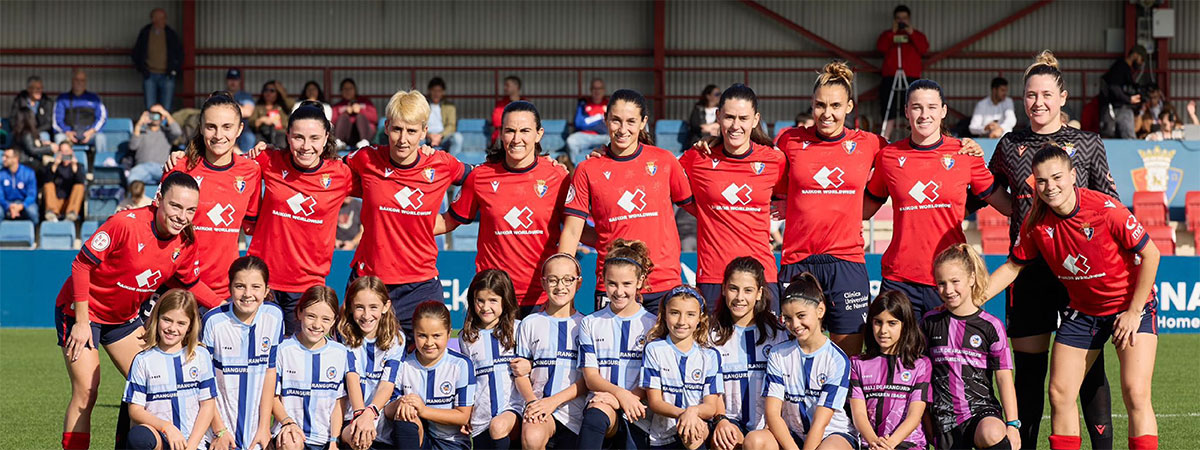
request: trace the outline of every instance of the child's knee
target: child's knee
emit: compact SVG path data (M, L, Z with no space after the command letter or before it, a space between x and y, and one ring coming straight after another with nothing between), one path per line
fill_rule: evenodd
M144 425L139 425L131 429L127 435L126 440L131 450L153 450L159 447L159 437L158 433L149 427Z

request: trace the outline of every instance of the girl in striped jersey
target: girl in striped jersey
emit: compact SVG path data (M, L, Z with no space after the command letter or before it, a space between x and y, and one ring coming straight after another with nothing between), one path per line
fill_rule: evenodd
M430 300L417 305L413 314L414 350L406 358L402 365L399 380L401 397L389 405L388 416L395 418L393 442L403 448L447 450L468 450L472 444L460 430L471 422L472 403L476 398L476 383L473 365L467 356L447 348L451 327L449 311L441 300Z
M781 300L782 322L796 339L771 349L768 359L766 382L763 392L766 429L751 432L745 438L745 449L825 450L848 450L858 448L858 439L844 409L850 386L850 361L844 352L822 333L821 323L825 314L826 304L819 281L811 273L801 273L792 279Z
M746 433L764 428L762 387L766 375L767 361L772 349L791 338L779 324L778 318L771 309L771 284L766 278L764 265L752 256L734 258L725 269L722 286L723 301L717 304L710 332L710 341L720 356L722 378L724 382L724 408L722 413L714 417L712 446L719 450L732 450L742 444Z
M867 334L864 353L851 357L851 392L850 405L853 422L860 435L862 448L925 449L927 440L921 426L926 404L930 401L930 360L924 356L925 341L913 312L913 307L905 294L899 291L884 291L869 306L867 320L872 332Z
M214 414L214 398L217 394L213 375L211 354L198 344L199 329L196 298L187 291L172 289L159 299L147 325L144 350L135 357L132 363L123 401L129 403L130 418L139 425L130 430L127 439L129 448L143 450L198 448L202 443Z
M346 393L345 382L346 374L351 370L349 354L345 346L328 338L337 321L338 300L335 292L327 286L320 285L309 288L301 295L296 308L299 323L295 335L280 344L277 353L277 382L273 413L276 420L275 433L275 447L282 450L316 450L324 448L337 449L337 434L342 428Z
M646 394L637 381L642 368L646 336L655 323L655 316L641 306L639 293L649 271L653 265L648 256L648 249L643 242L618 239L608 248L603 270L606 290L611 300L608 306L584 318L579 336L582 370L588 389L594 393L585 412L580 433L580 449L600 449L608 439L608 446L618 448L645 448L648 444L649 416L642 402Z
M228 303L210 311L204 317L201 342L212 355L216 373L217 397L217 414L213 419L211 427L215 437L209 449L267 449L271 435L271 411L275 392L277 347L283 339L284 322L281 309L273 303L263 303L269 296L269 269L262 260L253 256L244 256L236 259L228 269L231 298Z
M722 408L720 396L723 392L723 383L719 367L721 358L708 344L708 318L704 311L704 301L701 294L694 287L683 285L672 289L661 304L658 319L648 338L653 341L646 345L641 386L645 389L649 407L653 413L650 431L650 449L694 449L702 447L710 434L709 422Z
M377 277L365 276L356 279L350 284L337 329L339 339L349 350L351 371L346 376L348 404L343 418L350 423L341 430L341 440L357 450L364 450L370 447L393 448L390 423L380 412L394 396L395 384L402 359L405 341L391 307L385 284Z
M581 267L571 254L559 253L549 256L542 266L542 281L548 296L542 310L523 319L517 333L516 353L519 358L512 363L514 382L521 396L512 398L512 409L523 412L522 449L537 450L548 448L569 449L578 448L578 440L584 407L586 387L578 365L578 335L583 316L574 310L575 295L581 283Z
M468 289L467 296L472 302L459 336L463 350L474 364L478 389L470 421L468 425L474 449L509 449L510 435L519 418L517 412L509 409L513 390L513 378L508 364L515 358L515 335L521 321L516 318L518 312L517 299L513 282L506 272L498 269L487 269L476 274Z

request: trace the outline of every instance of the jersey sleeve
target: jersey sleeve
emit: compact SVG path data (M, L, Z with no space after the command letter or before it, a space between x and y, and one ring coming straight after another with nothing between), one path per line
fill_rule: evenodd
M913 389L909 394L909 403L920 401L928 403L932 401L932 393L930 388L931 376L931 363L927 357L922 357L916 361L914 373L915 379Z
M720 371L720 360L719 355L716 350L710 349L705 349L708 362L705 375L705 386L704 395L715 395L724 393L724 383L722 375Z
M1113 201L1115 208L1107 208L1107 220L1109 231L1114 241L1123 249L1139 253L1148 243L1150 239L1143 226L1135 215L1117 201Z
M116 249L124 245L128 234L129 220L123 216L111 218L105 221L89 239L83 245L77 258L95 265L100 264Z
M473 405L475 401L477 385L472 362L466 358L462 359L464 367L460 372L455 384L456 392L456 396L455 407L464 407Z
M670 172L670 185L672 202L677 206L682 206L690 203L694 200L690 184L684 170L677 160L672 160L671 164L674 166Z
M475 186L476 177L468 175L465 181L459 189L449 209L449 212L452 219L462 224L467 224L472 223L478 212L477 190Z
M830 372L824 385L820 388L821 392L818 398L818 406L834 409L842 408L846 401L849 392L850 378L850 373L849 360L843 357L837 361Z
M140 354L135 357L131 365L124 395L122 402L145 406L147 398L147 377L145 371L144 357Z
M534 358L533 358L531 349L529 347L529 340L528 340L526 328L533 326L530 320L525 320L517 327L515 351L516 356L528 360L532 363Z
M250 197L247 206L246 212L243 221L256 222L261 208L262 183L261 176L255 176L248 187L250 190Z
M1018 233L1012 249L1011 259L1015 262L1023 265L1031 263L1040 256L1040 252L1032 236L1023 230Z
M197 365L200 368L198 397L200 401L216 398L218 394L217 389L211 355L207 350L199 350L194 357L200 359Z
M199 282L199 274L200 272L197 246L194 242L186 245L181 249L181 254L176 263L175 279L186 288L190 288Z
M862 387L861 361L856 357L851 359L850 391L850 398L857 399L865 399Z
M662 367L661 363L657 360L655 351L645 351L643 355L643 363L641 379L641 386L646 389L653 389L662 390L662 386L661 371Z
M210 323L212 316L206 314L202 322L200 344L207 348L211 351L215 345L215 339L212 328L213 328L214 324Z
M576 169L564 200L564 214L581 218L586 220L589 216L590 212L590 184L588 176L587 166L585 161L584 166Z
M1012 355L1009 349L1008 341L1006 333L1002 324L995 320L993 328L994 332L993 341L989 344L988 359L988 368L994 370L1012 370L1014 367Z
M385 357L383 364L384 368L380 380L382 382L387 382L395 384L399 376L402 355L400 351L396 351L398 348L393 348Z
M1011 134L1005 134L998 142L990 160L987 166L994 177L995 182L999 188L1005 188L1011 185L1011 181L1007 177L1005 169L1005 164L1003 155L1009 153L1007 149L1011 146L1010 139Z
M786 386L784 379L785 374L788 369L777 352L772 352L768 357L767 371L762 396L769 397L785 400Z
M580 354L580 362L579 367L584 368L599 368L597 355L592 334L591 325L592 321L584 319L580 326L580 331L578 335L578 339Z
M471 166L446 153L446 155L450 169L452 184L457 185L462 185L467 179L472 170Z
M885 170L882 164L882 158L883 152L881 151L875 155L873 166L874 168L866 185L865 192L870 198L880 203L886 202L889 196L887 187Z
M977 197L981 199L985 199L993 193L995 189L995 178L984 163L982 157L967 157L970 162L970 192Z

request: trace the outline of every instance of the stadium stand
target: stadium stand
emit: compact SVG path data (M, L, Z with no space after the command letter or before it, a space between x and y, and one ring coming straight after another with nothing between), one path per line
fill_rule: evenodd
M93 220L89 220L83 222L80 228L80 238L81 242L85 241L91 237L95 232L98 228L101 222Z
M33 249L35 246L35 236L33 223L29 221L19 220L9 220L0 222L0 247L12 247Z
M1142 224L1147 227L1168 225L1169 219L1167 200L1164 192L1146 191L1134 192L1133 199L1133 213Z
M681 155L687 143L688 131L688 126L683 120L658 120L655 124L655 132L654 136L656 146L670 151L677 155Z
M540 144L545 153L552 154L562 151L566 145L565 140L568 134L567 121L560 119L550 119L541 121L544 129L544 134Z
M39 232L40 235L38 248L52 250L69 250L74 248L76 234L75 225L69 222L62 221L58 222L46 222L41 225Z
M771 136L776 139L778 138L779 134L788 128L796 126L796 122L792 121L776 121L774 124L773 134Z

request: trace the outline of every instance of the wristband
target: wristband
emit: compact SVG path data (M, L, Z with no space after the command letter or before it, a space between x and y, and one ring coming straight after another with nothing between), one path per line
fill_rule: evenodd
M369 404L367 408L371 410L375 415L377 418L381 415L379 407L373 404Z
M224 428L219 431L215 433L216 440L217 439L219 439L228 432L228 428Z
M359 409L352 412L352 420L356 419L362 415L366 410L365 408L363 409Z
M1006 422L1006 425L1009 426L1019 429L1020 429L1021 425L1021 421L1019 419Z
M717 425L722 421L729 420L724 414L717 414L719 415L715 415L711 420L711 423L714 428Z

